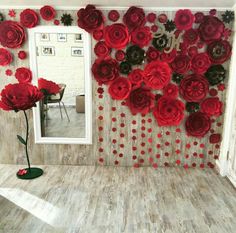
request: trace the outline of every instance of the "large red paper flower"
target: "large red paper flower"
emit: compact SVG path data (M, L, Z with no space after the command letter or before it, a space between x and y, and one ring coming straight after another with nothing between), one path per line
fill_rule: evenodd
M219 41L214 41L209 44L207 48L207 54L208 54L210 59L213 64L221 64L228 60L230 58L231 54L232 47L231 46L228 41L224 40L217 40Z
M54 8L48 5L44 6L40 9L40 14L43 19L47 21L49 21L55 18L56 14L56 12Z
M180 55L176 56L174 60L171 64L171 67L173 71L179 74L184 74L190 69L191 61L190 57L186 55Z
M209 67L210 67L211 63L207 54L208 53L200 53L193 56L191 63L191 68L193 71L194 72L198 74L202 74L206 72Z
M192 29L190 29L186 31L185 32L183 36L184 42L190 45L196 44L199 39L199 37L198 30L194 29L190 28Z
M194 16L190 10L186 9L184 10L178 10L175 15L174 21L177 29L182 30L187 30L191 28L192 28L192 24L194 23L194 18L195 20Z
M6 66L10 64L12 62L13 58L10 52L7 50L3 48L0 48L0 66Z
M99 10L93 5L87 5L86 8L82 8L77 12L78 20L78 26L83 29L90 33L94 31L94 30L98 30L103 28L104 18L102 12Z
M121 49L126 47L130 40L128 29L125 25L120 23L116 23L105 27L104 32L104 38L106 43L110 48Z
M202 23L200 25L198 31L199 29L200 38L204 41L208 43L214 40L217 40L221 38L224 31L224 26L223 22L216 17L212 16L205 16Z
M19 48L24 43L25 39L25 33L24 29L18 22L12 21L4 21L0 23L0 42L2 46L10 48Z
M17 83L15 84L10 84L4 87L4 88L1 93L0 108L7 111L14 110L14 111L25 110L29 109L37 105L35 103L43 98L43 93L40 92L37 87L34 86L30 84L22 83Z
M141 8L137 8L139 7L131 6L124 15L123 17L123 21L127 26L130 30L132 30L139 27L143 26L146 22L144 10Z
M207 114L209 116L220 116L222 114L222 110L223 104L219 99L218 97L210 97L212 98L208 98L202 101L200 105L201 109L201 112L203 112Z
M27 10L22 11L20 15L20 22L24 27L31 28L35 27L38 23L39 20L38 15L35 11L30 9L25 9Z
M157 106L155 108L154 107L153 114L156 119L159 126L176 126L180 124L184 117L184 111L185 107L184 103L177 99L175 99L170 97L164 96L160 98L159 98L157 102Z
M164 62L157 60L158 61L153 61L146 65L144 71L144 81L147 87L157 90L161 89L168 84L171 78L171 70L168 64Z
M112 98L118 100L123 100L127 98L128 97L131 90L131 85L130 81L127 78L119 77L118 78L111 82L111 85L110 83L108 91Z
M32 80L32 74L31 70L27 69L29 68L22 67L20 69L19 67L16 71L15 76L19 83L30 83Z
M140 87L143 82L143 71L140 69L134 69L128 76L129 79L132 84L138 87Z
M192 74L185 77L185 78L181 80L179 88L180 95L187 101L190 102L199 102L203 100L206 96L209 90L209 84L206 78L203 76L199 74Z
M209 130L210 130L211 126L211 121L207 114L200 112L195 112L197 113L192 113L187 119L185 123L185 125L186 131L189 136L199 137L200 138L206 135Z
M178 94L178 90L179 90L177 85L173 84L174 83L169 83L165 88L164 86L163 92L164 96L175 98L177 98Z
M60 92L60 88L61 89L59 85L52 81L47 80L43 78L39 78L41 79L38 79L38 89L44 93L44 94L49 95L54 95Z
M111 51L110 47L109 49L108 47L104 41L100 41L95 45L94 50L95 54L99 57L105 57L109 55Z
M106 57L108 58L94 60L95 61L92 67L92 71L95 79L96 79L99 84L109 84L112 80L116 79L119 75L119 69L118 62L115 60L109 57Z
M126 101L127 106L129 106L131 113L135 115L136 113L146 114L152 110L154 106L154 102L155 98L154 94L151 93L150 89L149 89L145 87L138 87L140 88L136 88L132 89L128 98Z
M136 45L137 45L142 48L148 45L152 38L152 34L149 27L145 26L146 27L142 27L136 28L136 29L132 31L131 36L131 42Z

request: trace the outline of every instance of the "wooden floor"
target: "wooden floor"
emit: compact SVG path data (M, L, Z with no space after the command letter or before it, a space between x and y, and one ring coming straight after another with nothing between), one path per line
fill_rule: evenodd
M19 166L0 165L0 233L7 233L62 233L140 233L211 233L231 233L236 232L236 191L227 180L219 176L212 170L199 170L193 169L185 170L177 168L164 168L157 170L150 168L142 168L138 169L122 167L118 168L110 167L42 166L45 172L43 176L32 181L18 180L14 175Z

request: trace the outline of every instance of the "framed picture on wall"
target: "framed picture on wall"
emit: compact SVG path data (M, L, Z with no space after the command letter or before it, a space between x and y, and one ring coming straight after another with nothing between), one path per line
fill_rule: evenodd
M65 33L58 33L57 36L57 41L60 42L67 42L67 34Z
M82 42L82 34L75 34L75 42Z
M75 56L80 57L84 56L84 51L83 47L71 47L71 56Z
M40 41L45 42L46 42L50 41L50 37L49 33L41 33L40 36Z
M55 56L55 47L53 46L42 46L41 49L42 56Z

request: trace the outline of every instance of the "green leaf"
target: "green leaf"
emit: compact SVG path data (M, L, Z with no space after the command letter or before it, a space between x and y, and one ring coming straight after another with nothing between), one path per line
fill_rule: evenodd
M23 144L26 145L26 141L19 135L17 135L18 140Z

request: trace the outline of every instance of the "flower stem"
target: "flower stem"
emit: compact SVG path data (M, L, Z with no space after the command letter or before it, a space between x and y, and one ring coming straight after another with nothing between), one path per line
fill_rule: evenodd
M29 172L31 172L30 161L29 162L28 149L28 141L29 131L29 127L28 118L25 110L23 111L24 113L26 124L26 136L25 143L26 141L25 147L25 151L27 159L28 167L29 168Z

